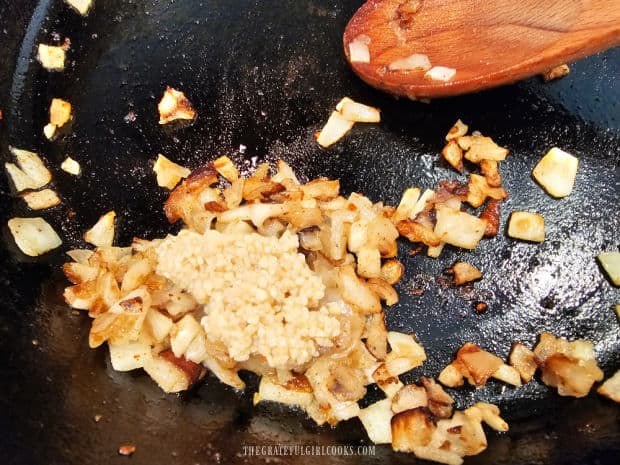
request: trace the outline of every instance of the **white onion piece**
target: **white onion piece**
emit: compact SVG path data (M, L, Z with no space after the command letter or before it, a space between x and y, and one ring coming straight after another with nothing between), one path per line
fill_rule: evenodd
M456 69L440 66L435 66L429 70L425 73L425 77L433 80L446 82L451 80L456 74Z
M38 256L58 247L63 243L53 228L42 218L37 217L35 218L13 218L8 221L9 228L19 249L25 254L29 256Z
M353 63L370 63L370 52L368 46L370 42L370 38L365 35L359 35L352 41L349 44L350 61Z
M404 58L398 59L389 64L388 69L391 70L421 70L426 71L432 68L431 63L427 55L421 54L413 54L409 56Z
M332 145L342 138L353 126L354 122L344 118L338 111L334 111L317 137L317 142L323 147L328 147Z

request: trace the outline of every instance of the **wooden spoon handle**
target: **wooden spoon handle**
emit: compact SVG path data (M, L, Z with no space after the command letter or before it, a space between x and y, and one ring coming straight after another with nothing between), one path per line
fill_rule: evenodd
M539 73L565 62L620 44L620 0L370 0L356 12L345 31L344 38L345 52L349 58L348 43L361 35L369 37L370 63L352 63L353 70L370 84L393 93L413 97L434 97L468 92L511 82ZM418 72L390 72L389 65L394 61L416 53L427 55L433 66L442 66L457 69L455 79L445 83L431 82Z

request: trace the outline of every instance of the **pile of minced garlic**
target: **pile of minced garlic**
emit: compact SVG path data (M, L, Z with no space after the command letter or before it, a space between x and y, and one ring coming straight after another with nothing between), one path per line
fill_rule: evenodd
M223 343L234 360L243 361L254 355L263 355L271 367L278 368L291 368L300 366L319 355L319 347L333 347L334 340L340 333L340 324L337 315L343 311L337 303L318 304L325 294L325 287L320 277L309 268L303 255L298 252L298 237L286 231L280 238L262 236L258 234L221 233L211 229L202 234L185 229L176 236L169 235L157 248L158 261L157 273L164 276L189 293L203 306L205 315L201 322L210 340Z

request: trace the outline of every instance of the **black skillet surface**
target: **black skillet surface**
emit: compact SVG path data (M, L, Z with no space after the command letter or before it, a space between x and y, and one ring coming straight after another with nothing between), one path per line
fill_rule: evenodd
M118 243L126 246L133 236L158 237L171 230L160 208L167 194L156 186L150 164L159 152L193 168L226 152L249 169L255 160L283 158L293 164L303 178L339 177L345 192L360 191L395 205L406 186L434 187L438 179L456 176L437 158L445 132L458 117L512 150L501 169L510 197L501 213L503 226L511 210L528 209L545 215L548 238L541 246L514 241L501 234L472 252L447 249L439 260L407 256L408 245L403 243L400 254L408 272L398 288L402 301L387 312L390 328L417 332L430 360L407 379L423 374L436 376L464 341L473 341L504 357L515 339L531 345L542 330L595 341L598 360L608 376L620 366L620 330L612 306L620 301L619 292L603 276L594 258L600 250L617 250L620 240L620 107L620 50L616 49L575 64L568 78L546 85L535 79L476 95L425 104L394 100L365 86L347 68L341 49L341 33L360 1L98 1L89 18L81 18L59 1L0 1L0 107L5 114L0 126L0 144L3 161L9 160L8 144L40 152L54 172L53 185L63 198L62 206L40 213L63 235L63 249L35 260L20 255L7 232L6 220L15 215L36 216L12 193L4 176L0 180L3 241L0 246L0 464L112 464L303 463L414 463L415 458L377 446L374 455L320 457L246 457L243 445L351 445L368 444L360 424L353 420L333 429L316 427L300 413L275 405L251 406L252 377L247 392L239 394L210 377L199 387L183 395L165 395L142 373L113 373L104 349L87 349L88 317L73 315L60 298L65 282L58 271L65 250L81 245L80 234L104 212L114 208L120 217ZM489 434L489 450L465 462L472 464L579 463L616 464L620 451L620 408L595 394L580 400L562 398L536 381L516 390L491 382L483 389L462 388L454 393L461 407L480 399L498 403L512 427L506 435ZM345 139L329 150L320 149L312 137L344 94L382 108L383 122L376 125L357 125ZM551 200L530 177L531 169L546 150L556 144L581 158L575 191L565 200ZM194 125L174 130L157 125L156 103L167 84L185 91L200 115ZM51 144L41 135L51 97L66 97L75 107L73 134ZM60 40L72 39L67 71L48 74L34 59L36 42ZM456 259L465 259L482 268L486 277L471 288L449 289L435 279ZM75 179L58 168L68 153L82 164L83 174ZM138 449L130 459L116 455L119 445L134 444ZM488 312L479 315L471 310L477 300L489 303ZM420 285L426 289L420 298L407 292Z

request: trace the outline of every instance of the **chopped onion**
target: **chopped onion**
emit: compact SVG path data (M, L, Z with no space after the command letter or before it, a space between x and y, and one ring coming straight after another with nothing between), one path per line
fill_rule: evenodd
M388 444L392 442L391 420L393 415L391 406L392 400L387 398L372 404L365 408L360 410L358 415L365 429L370 440L376 444Z
M337 104L336 109L344 118L354 122L364 122L371 123L380 122L380 110L376 108L356 102L347 97L345 97Z
M191 172L190 170L173 162L161 154L160 153L153 167L153 170L156 174L157 178L157 182L160 187L164 187L171 190L177 185L182 178L186 178Z
M597 257L601 264L603 268L606 272L611 280L616 286L620 286L620 252L602 252Z
M445 81L443 82L450 81L454 77L456 73L456 69L440 66L433 67L425 73L425 77L432 80L441 81Z
M13 218L8 221L9 228L19 249L28 256L38 256L58 247L63 243L53 228L42 218L37 217L35 218Z
M79 163L71 158L72 157L68 157L62 162L61 167L61 169L66 172L73 175L79 175L81 170L81 167Z
M543 242L545 238L545 228L543 216L538 214L524 211L513 211L509 221L508 232L508 236L518 239L535 242Z
M317 142L323 147L329 147L341 139L353 126L354 122L345 118L337 111L333 111L327 122L317 137Z
M79 13L83 16L87 15L93 3L93 0L65 0L67 4L68 4L72 7Z
M64 47L60 46L52 46L44 44L38 44L38 58L41 63L43 67L49 70L60 70L64 69L66 53Z
M50 208L56 206L61 203L60 199L56 193L56 192L50 189L46 189L39 191L33 191L25 193L21 195L28 205L32 210L40 210Z
M432 68L431 63L427 55L421 54L413 54L404 58L398 59L389 64L388 67L389 70L421 70L426 71Z
M107 247L111 246L113 242L115 229L114 224L115 217L116 215L114 211L111 211L100 217L96 224L84 234L84 239L85 241L98 247Z
M553 197L560 198L568 196L572 191L575 182L578 165L578 159L572 155L556 147L554 147L541 159L532 172L534 179Z
M368 46L370 42L370 38L365 35L358 35L354 40L349 43L349 49L350 59L351 63L370 63L370 52Z

